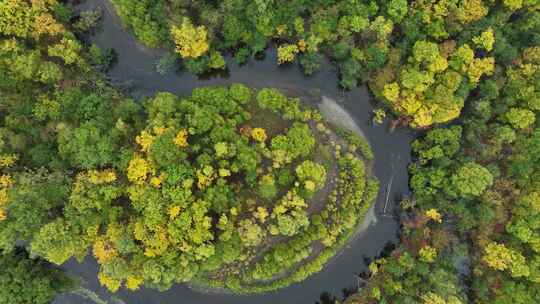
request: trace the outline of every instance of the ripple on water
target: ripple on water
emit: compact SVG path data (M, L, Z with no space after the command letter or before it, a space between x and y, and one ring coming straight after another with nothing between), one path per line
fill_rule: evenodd
M341 106L336 102L336 100L329 97L323 95L321 99L321 103L318 105L321 112L325 119L330 122L338 126L349 130L366 139L366 136L357 124L352 116Z

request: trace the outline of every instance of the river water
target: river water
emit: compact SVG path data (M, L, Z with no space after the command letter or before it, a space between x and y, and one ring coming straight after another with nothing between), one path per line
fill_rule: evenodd
M396 207L396 200L409 193L407 167L410 161L410 144L416 134L408 130L400 129L388 133L388 121L381 125L374 126L371 122L373 106L366 87L362 87L346 92L338 88L335 68L326 61L312 77L305 77L297 66L277 66L275 49L270 49L262 60L252 60L240 67L231 58L227 58L228 74L201 80L188 72L173 72L163 75L156 72L155 64L165 51L148 49L139 44L129 32L124 30L107 0L89 0L80 7L86 9L98 6L103 8L102 28L91 36L90 40L102 48L114 48L119 58L108 74L112 82L129 83L132 95L136 97L152 95L156 92L167 91L180 95L188 95L193 88L211 85L225 85L238 82L254 87L273 87L280 88L290 95L300 96L312 103L321 105L324 112L330 111L330 118L335 121L342 121L344 125L363 134L369 140L375 155L373 172L382 183L376 203L368 214L357 235L342 252L329 263L321 272L310 277L305 281L277 291L264 294L242 296L227 294L208 294L197 292L182 284L173 286L170 290L162 292L144 288L134 292L122 289L115 294L110 293L97 282L97 263L90 255L81 264L71 259L61 267L82 282L82 290L59 296L53 303L60 304L74 303L185 304L312 304L319 302L323 293L329 293L341 299L343 290L357 285L355 274L367 270L365 259L379 255L385 246L397 240L398 223L390 216Z

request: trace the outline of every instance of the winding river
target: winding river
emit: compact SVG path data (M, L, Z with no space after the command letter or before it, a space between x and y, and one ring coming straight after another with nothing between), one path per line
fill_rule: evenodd
M326 292L341 299L343 290L357 285L356 274L367 269L365 259L379 254L388 243L396 241L398 224L390 215L396 207L396 200L409 191L407 168L410 158L410 144L415 134L408 130L400 129L388 133L388 121L381 125L374 126L371 122L373 106L366 88L362 87L346 92L338 88L335 69L330 63L324 63L319 71L310 77L305 77L296 65L283 67L277 66L275 50L270 49L262 60L253 60L240 67L235 63L233 58L226 58L228 69L227 74L207 79L200 79L187 72L173 72L163 75L156 72L155 64L165 51L148 49L138 43L129 32L125 31L106 0L89 0L80 7L86 9L100 6L103 10L102 27L89 39L102 48L112 48L116 51L118 60L108 74L112 82L128 84L134 97L147 96L159 91L167 91L180 95L186 95L194 88L201 86L229 84L239 82L255 87L276 87L291 95L299 96L303 100L318 106L327 118L365 136L371 144L375 155L374 172L381 182L378 199L360 226L358 234L340 254L332 260L321 272L310 277L305 281L274 292L258 295L241 296L229 294L201 293L181 284L163 292L144 288L134 292L122 289L114 295L110 293L97 282L97 263L90 255L81 263L71 259L61 267L81 280L82 288L75 292L59 296L53 303L60 304L74 303L185 304L308 304L321 303L321 295Z

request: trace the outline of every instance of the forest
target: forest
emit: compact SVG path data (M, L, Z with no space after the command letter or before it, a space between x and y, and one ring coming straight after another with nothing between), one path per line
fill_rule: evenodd
M75 23L62 23L60 17L70 20L69 10L60 3L12 1L5 4L1 31L8 37L2 40L2 90L0 247L7 262L20 259L22 267L35 267L44 279L32 300L40 303L71 284L68 279L58 279L60 286L51 284L63 275L43 261L61 265L73 258L82 261L90 252L100 265L98 281L113 293L123 287L134 291L142 285L163 290L182 282L243 293L268 291L301 281L321 268L354 235L358 221L366 213L378 190L378 181L370 176L371 150L364 139L326 123L316 109L304 108L299 98L289 97L272 88L251 89L242 84L197 88L185 97L162 92L141 100L134 100L111 86L99 71L108 54L88 49L75 35L89 23L81 18ZM17 280L24 272L17 268L7 274L6 281ZM0 301L6 303L20 291L15 285Z
M364 138L328 123L317 110L306 106L301 99L272 88L252 88L242 84L198 88L179 96L164 91L138 100L113 85L105 75L115 60L114 51L100 48L84 39L98 27L102 13L98 10L77 11L78 1L36 0L0 0L0 287L0 303L50 303L56 295L73 289L78 283L57 267L67 261L92 255L99 264L98 281L110 291L146 287L164 290L179 282L240 294L269 292L301 281L318 271L349 242L380 190L371 170L377 159ZM390 119L392 128L411 128L419 133L412 145L413 162L409 166L411 196L402 197L396 218L400 221L399 240L390 251L369 260L369 271L359 274L362 282L342 303L413 303L436 304L483 303L540 303L540 121L540 2L536 0L269 0L109 0L125 27L146 47L167 49L168 54L155 64L158 71L179 68L196 76L227 69L226 57L232 56L239 65L258 59L268 48L276 50L278 66L299 65L308 78L325 64L333 64L340 79L335 85L347 90L366 85L380 110L373 113L375 121Z
M494 56L501 54L508 63L515 51L510 41L503 38L496 40L495 28L515 11L525 6L534 6L534 0L529 4L522 1L504 1L500 4L485 4L480 0L454 1L414 1L410 4L405 0L375 1L340 1L316 0L269 1L233 0L215 2L211 1L111 0L120 16L142 43L152 47L166 45L182 58L182 64L189 71L200 75L206 71L225 68L224 54L233 53L237 62L241 63L261 53L273 42L277 48L277 65L298 63L307 76L317 71L326 56L336 65L340 76L340 86L349 90L367 81L373 94L415 129L447 122L458 117L467 97L478 85L481 77L493 75L495 66ZM490 22L487 17L490 5L502 8Z

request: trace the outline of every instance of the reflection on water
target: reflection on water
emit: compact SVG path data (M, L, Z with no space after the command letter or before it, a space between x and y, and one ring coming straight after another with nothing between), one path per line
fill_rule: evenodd
M353 117L341 106L333 99L326 96L322 96L321 101L318 105L321 112L325 118L325 119L334 124L352 131L361 136L366 137L362 131L358 126Z
M303 282L277 291L261 295L241 296L226 294L204 294L191 290L185 285L177 285L165 292L142 288L135 292L121 289L114 297L98 284L97 277L97 264L91 255L81 263L71 260L62 267L83 281L83 287L102 301L112 304L124 302L128 304L217 304L312 304L317 302L323 304L343 295L343 288L357 288L357 274L367 269L365 260L378 255L388 243L395 241L398 224L390 215L396 209L395 199L408 192L407 166L410 160L410 144L415 134L404 129L388 133L388 123L376 126L371 124L372 106L369 95L365 87L346 92L338 88L335 70L329 63L323 64L322 69L311 77L305 77L297 66L277 67L275 49L267 51L263 60L252 61L240 67L230 58L226 58L229 73L206 79L200 79L186 72L172 72L161 75L155 69L156 63L165 51L148 49L138 44L131 34L127 33L112 15L106 0L88 0L83 7L90 8L98 5L104 8L103 28L89 39L103 48L113 48L117 54L117 62L108 74L112 82L127 84L133 89L129 92L135 97L148 96L160 91L167 91L180 95L187 95L195 86L222 85L240 82L253 87L275 87L283 90L290 95L298 96L333 115L347 127L362 133L370 141L375 157L373 172L381 182L380 192L376 203L370 211L363 229L349 245L319 273L312 276ZM102 303L88 299L89 292L83 295L71 294L63 295L56 300L56 304L79 303ZM386 204L386 216L381 213ZM387 187L391 179L391 187Z

